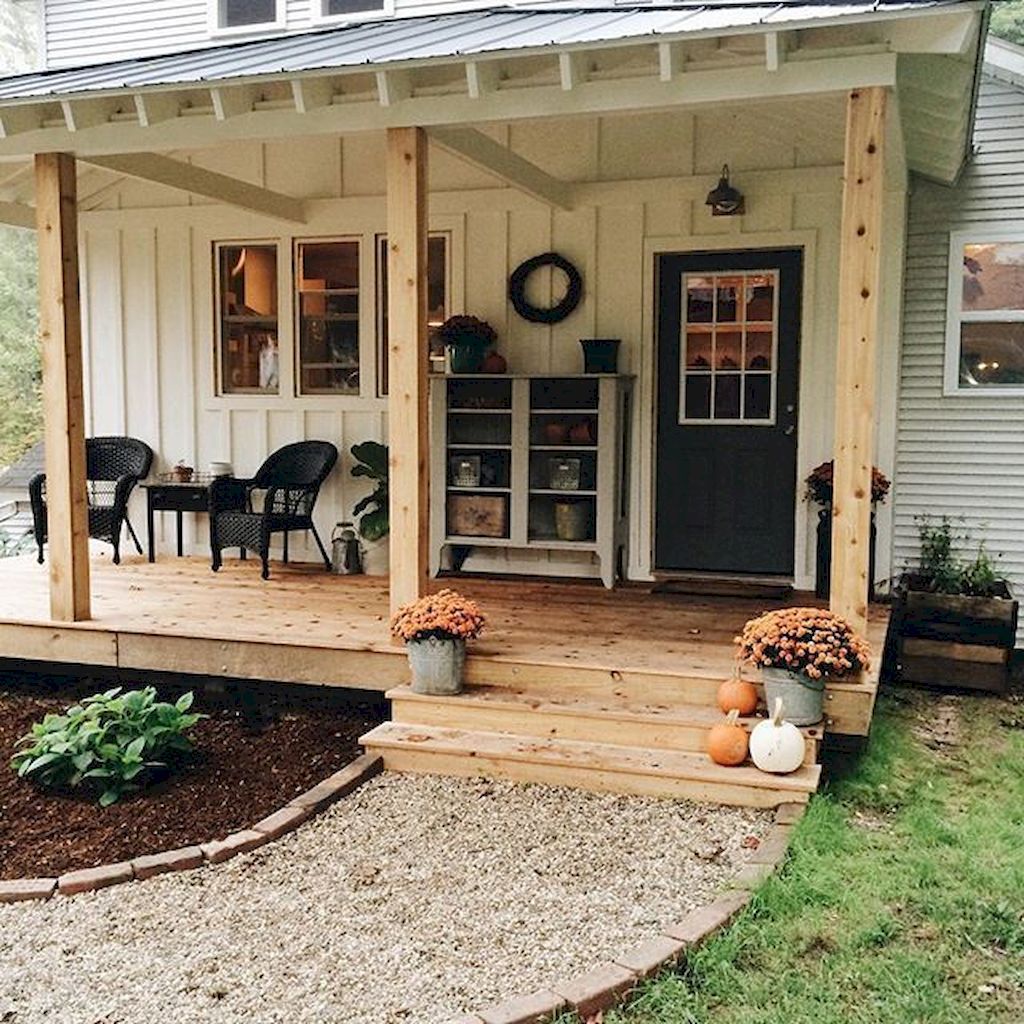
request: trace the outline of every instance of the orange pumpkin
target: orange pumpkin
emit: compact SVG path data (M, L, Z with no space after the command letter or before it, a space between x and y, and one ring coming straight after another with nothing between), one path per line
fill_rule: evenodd
M736 766L742 764L747 758L749 738L745 729L738 724L738 711L734 709L728 713L725 721L714 726L709 731L707 741L707 752L715 763L725 766Z
M746 680L737 672L732 678L723 682L720 686L717 693L717 702L721 711L726 714L735 709L741 715L745 716L753 714L756 709L758 700L758 692L754 684Z

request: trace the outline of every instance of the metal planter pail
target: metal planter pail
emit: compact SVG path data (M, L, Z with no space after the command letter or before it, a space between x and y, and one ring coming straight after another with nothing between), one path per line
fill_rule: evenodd
M428 638L429 639L408 641L406 645L412 676L412 689L415 693L427 695L453 695L461 692L465 654L465 640Z
M762 667L761 671L765 692L765 703L769 709L773 708L777 698L782 700L782 713L785 720L797 726L808 726L820 722L824 716L823 710L825 679L815 680L802 673L774 667Z

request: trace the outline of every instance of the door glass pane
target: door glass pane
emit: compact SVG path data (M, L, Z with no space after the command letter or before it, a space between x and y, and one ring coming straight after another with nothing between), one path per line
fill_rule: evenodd
M712 379L710 375L702 375L690 374L685 377L685 405L684 414L685 418L703 420L709 419L711 414L711 389Z
M999 310L1024 310L1024 242L1002 242L965 245L963 253L963 285L962 310L968 312Z
M742 362L742 332L731 330L726 331L718 330L715 337L715 367L719 370L737 370L741 368Z
M764 274L754 274L748 276L746 290L747 300L745 320L749 322L771 322L774 318L774 275Z
M357 394L359 390L359 242L355 240L300 242L297 247L297 273L300 394Z
M967 388L1024 385L1024 323L979 322L961 324L960 386Z
M714 318L714 280L711 278L687 276L686 281L686 322L691 323L711 323Z
M710 369L712 364L712 342L713 336L710 330L689 330L687 334L687 357L686 364L688 369Z
M745 377L744 418L750 420L766 420L770 418L771 412L771 378L769 374L747 374Z
M279 388L277 246L272 244L235 243L217 245L218 304L220 393L225 394L277 394Z
M740 387L741 375L737 373L715 374L715 402L714 411L716 420L725 419L737 419L740 415Z
M772 366L772 349L773 335L771 331L755 330L748 330L746 337L746 345L745 368L749 370L770 370Z
M743 277L739 278L719 278L717 284L717 300L716 321L720 323L735 322L739 317L739 310L741 298L743 291Z

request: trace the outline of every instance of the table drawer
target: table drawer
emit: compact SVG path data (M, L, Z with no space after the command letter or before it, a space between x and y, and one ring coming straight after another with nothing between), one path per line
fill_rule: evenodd
M150 500L153 510L163 510L201 512L207 511L209 498L207 489L176 487L159 488L155 487L150 489Z

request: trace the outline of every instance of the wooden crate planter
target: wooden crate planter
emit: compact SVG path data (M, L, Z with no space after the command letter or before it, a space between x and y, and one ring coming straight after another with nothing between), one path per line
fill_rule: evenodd
M898 589L893 616L893 626L897 641L896 657L900 681L1004 693L1009 681L1010 662L1016 639L1019 605L1004 583L1002 597L979 597L939 594L914 589L912 576Z

